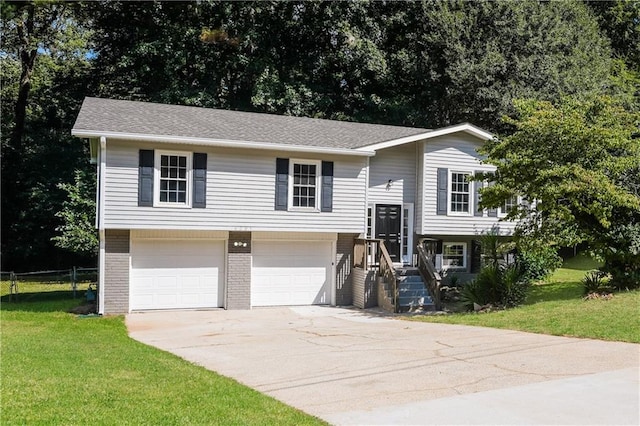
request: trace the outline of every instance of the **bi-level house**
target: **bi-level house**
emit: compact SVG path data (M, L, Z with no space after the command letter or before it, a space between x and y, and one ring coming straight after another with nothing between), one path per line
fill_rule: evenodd
M316 304L370 306L379 302L375 282L404 266L414 266L427 255L431 271L473 272L477 267L476 236L497 224L502 212L478 209L478 189L481 183L467 180L475 172L493 169L482 163L476 148L493 135L468 123L436 130L284 116L86 97L71 134L89 140L93 160L97 162L97 225L99 232L99 313L109 314L141 310L207 308L246 309L263 306ZM499 223L504 233L510 233L512 225Z

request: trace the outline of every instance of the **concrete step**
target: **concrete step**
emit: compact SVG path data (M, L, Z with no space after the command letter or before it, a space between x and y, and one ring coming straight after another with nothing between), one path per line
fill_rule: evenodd
M426 288L426 287L422 281L412 281L410 282L398 282L397 285L400 288L414 288L412 289Z
M396 268L395 271L397 276L412 276L419 275L419 271L418 268L410 267L405 267L403 268Z
M397 277L397 281L400 282L421 282L423 281L421 276L419 275L411 275L409 276L401 276Z

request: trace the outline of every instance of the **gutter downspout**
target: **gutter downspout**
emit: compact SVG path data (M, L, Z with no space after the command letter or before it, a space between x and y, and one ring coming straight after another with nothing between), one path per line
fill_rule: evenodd
M101 136L100 141L98 180L98 192L97 197L98 201L97 210L97 222L99 234L99 262L98 285L98 314L103 315L104 313L105 276L106 267L105 258L105 248L106 244L105 240L104 217L104 191L106 176L105 177L106 167L106 137Z

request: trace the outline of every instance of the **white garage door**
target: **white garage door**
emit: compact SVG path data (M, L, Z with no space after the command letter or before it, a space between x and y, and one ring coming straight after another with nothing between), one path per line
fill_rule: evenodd
M330 304L331 300L332 272L332 241L254 241L252 251L251 306L307 305L316 304Z
M131 250L130 310L222 307L223 294L225 254L223 241L197 240L181 240L133 239Z

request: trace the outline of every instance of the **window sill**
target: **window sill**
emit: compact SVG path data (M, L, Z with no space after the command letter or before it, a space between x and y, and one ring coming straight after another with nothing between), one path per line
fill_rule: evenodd
M293 212L299 212L316 213L320 213L320 210L316 208L293 207L292 207L288 208L288 211Z
M156 208L161 208L180 209L191 209L191 205L175 203L163 203L157 202L159 203L154 203L153 207Z

